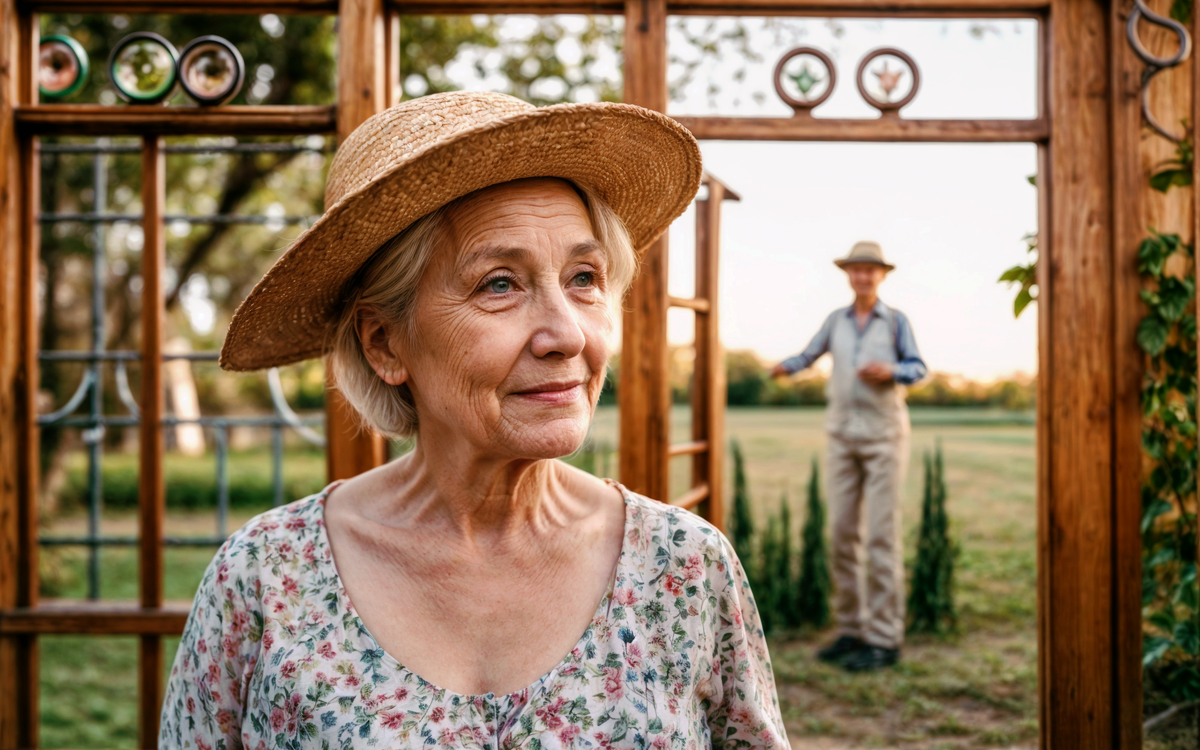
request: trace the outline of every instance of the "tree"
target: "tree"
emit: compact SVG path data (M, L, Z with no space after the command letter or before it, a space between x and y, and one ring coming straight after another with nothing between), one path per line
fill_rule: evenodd
M802 532L802 542L799 579L796 591L797 625L810 625L816 628L824 628L831 620L830 598L832 587L825 533L826 511L820 491L818 462L814 456L808 490L806 517Z
M956 543L950 538L948 518L945 506L946 492L942 451L939 443L934 457L925 454L925 484L920 531L908 605L909 617L909 632L943 633L955 627L957 618L954 602L954 565L959 551Z
M732 453L734 465L734 493L729 524L731 541L735 551L748 575L753 572L754 550L754 529L743 454L739 443L735 438L732 442Z

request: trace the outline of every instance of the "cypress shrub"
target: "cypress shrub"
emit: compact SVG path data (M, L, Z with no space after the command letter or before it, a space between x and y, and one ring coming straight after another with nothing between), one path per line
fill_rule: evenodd
M750 585L754 586L754 529L743 455L738 440L732 440L732 454L734 465L734 492L729 524L730 538L735 551L748 575L752 576Z
M947 494L944 479L944 465L941 447L939 443L935 456L925 455L925 483L920 531L908 605L909 620L908 631L912 633L943 633L953 629L957 622L953 588L954 564L959 551L956 543L950 538L945 504Z
M820 491L818 462L814 456L808 490L806 517L802 532L802 545L800 559L800 571L794 606L797 625L810 625L817 628L822 628L828 625L831 619L830 599L832 588L827 545L825 536L826 510Z

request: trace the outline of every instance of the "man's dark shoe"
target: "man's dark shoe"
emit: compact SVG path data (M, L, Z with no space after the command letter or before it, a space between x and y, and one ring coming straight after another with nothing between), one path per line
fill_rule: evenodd
M859 638L848 635L841 635L835 642L817 651L817 658L821 661L828 663L838 663L849 656L862 649L867 648L867 644Z
M892 649L866 645L845 658L840 664L848 671L857 672L874 671L894 665L899 659L899 649L893 648Z

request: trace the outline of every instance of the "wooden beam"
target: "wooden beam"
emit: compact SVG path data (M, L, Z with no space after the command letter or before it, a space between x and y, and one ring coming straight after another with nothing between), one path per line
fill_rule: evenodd
M343 0L339 14L339 40L337 134L340 142L369 117L384 109L388 103L387 45L386 14L382 0ZM360 426L352 408L337 390L329 371L326 403L327 475L329 480L349 478L382 464L387 460L385 441L382 437Z
M64 634L97 635L177 636L182 634L190 609L191 602L172 602L155 609L142 609L136 603L61 601L44 603L37 607L12 609L0 613L0 635Z
M705 439L696 439L689 442L672 444L669 448L668 455L672 458L684 455L696 455L706 453L709 447L709 442Z
M325 106L238 106L203 107L142 105L112 106L85 104L41 104L18 107L15 114L17 126L23 133L45 135L296 135L334 131L336 124L336 108Z
M671 500L670 505L690 510L694 508L709 497L709 485L703 483L693 487L678 497Z
M711 309L709 300L702 298L684 298L669 296L668 303L669 307L689 309L702 314L707 314Z
M161 137L147 136L142 141L142 225L144 240L142 252L141 339L141 386L139 435L139 586L141 607L152 610L161 606L163 582L163 524L165 512L165 487L163 467L164 439L162 424L165 408L165 388L162 366L165 320L165 197L166 189L165 150ZM163 691L163 644L159 635L142 635L139 644L139 747L156 748Z
M620 479L631 490L659 500L669 498L668 448L670 441L670 403L666 325L668 304L667 281L667 240L665 236L644 250L640 273L629 289L624 304L622 347L618 389ZM627 0L625 10L624 78L625 84L624 101L663 112L667 109L667 13L665 0Z
M706 175L707 198L696 202L695 295L709 300L708 315L696 315L694 330L695 359L691 397L693 438L706 440L710 449L702 456L694 456L692 468L692 485L710 488L699 513L719 529L725 530L726 513L724 498L726 378L723 346L720 339L719 300L720 241L722 204L726 199L739 200L718 180Z
M13 0L0 0L0 609L37 604L38 589L37 560L38 435L36 422L37 368L37 297L39 226L30 217L37 215L38 163L35 141L17 133L12 114L16 107L35 101L36 17L19 13ZM0 748L35 747L38 743L38 642L32 635L0 636Z
M1049 124L1044 120L951 120L907 119L891 117L872 119L833 119L800 116L789 118L735 117L675 117L700 140L745 140L851 142L1044 142L1049 136Z
M281 14L331 14L337 12L338 0L247 0L243 2L235 0L21 0L18 4L23 10L47 13L120 13L139 14L156 13L183 14L187 13L258 14L272 13Z
M1049 6L1049 0L755 0L747 2L736 0L675 0L667 4L667 13L673 15L780 15L830 17L1031 17L1044 12ZM399 0L392 5L404 15L502 14L521 13L545 15L559 13L616 14L624 12L625 6L612 0L598 0L592 3L585 0L416 0L409 2Z
M1041 472L1039 547L1039 648L1045 673L1041 682L1042 748L1114 750L1117 706L1115 684L1113 517L1114 513L1114 370L1113 190L1110 62L1112 53L1108 5L1098 0L1054 0L1049 27L1051 128L1048 172L1041 175L1048 193L1049 227L1043 226L1039 282L1042 331L1039 370L1039 468Z

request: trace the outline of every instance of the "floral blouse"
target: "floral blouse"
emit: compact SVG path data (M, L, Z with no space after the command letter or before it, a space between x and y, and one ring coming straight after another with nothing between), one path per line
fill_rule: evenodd
M550 750L573 748L788 748L765 640L747 578L727 538L695 514L644 498L617 485L626 499L625 530L616 575L577 645L552 670L528 687L509 694L463 695L436 686L405 668L379 646L356 613L336 570L323 520L325 499L334 484L322 492L258 516L231 537L216 554L201 583L174 662L163 707L159 747L216 750L280 748L407 748L430 747Z

